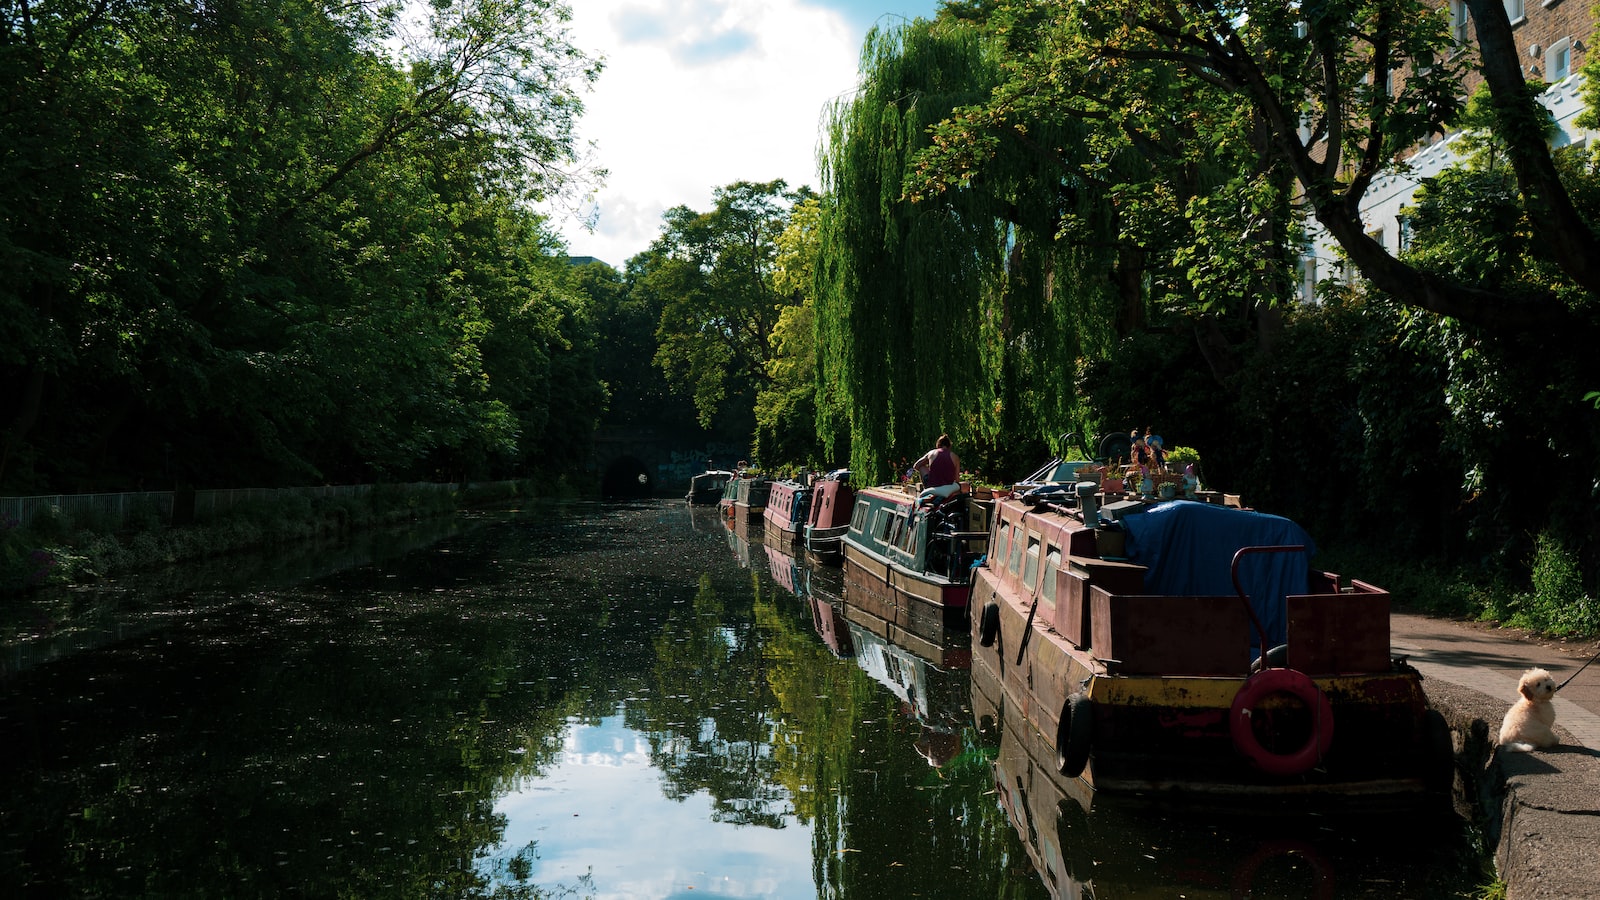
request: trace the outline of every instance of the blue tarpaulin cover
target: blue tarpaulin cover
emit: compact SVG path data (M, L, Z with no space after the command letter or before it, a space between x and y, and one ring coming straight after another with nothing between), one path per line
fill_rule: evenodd
M1247 555L1240 561L1239 580L1266 632L1269 648L1286 642L1285 596L1308 592L1309 560L1316 550L1310 536L1292 520L1279 516L1194 501L1171 501L1120 520L1126 532L1125 552L1129 561L1148 567L1144 585L1148 594L1203 596L1237 595L1231 575L1231 561L1240 547L1304 545L1305 551ZM1251 635L1252 658L1261 652L1256 634Z

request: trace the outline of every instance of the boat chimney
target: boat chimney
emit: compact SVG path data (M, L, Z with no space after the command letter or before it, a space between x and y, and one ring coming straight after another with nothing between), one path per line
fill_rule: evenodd
M1085 481L1077 483L1076 488L1079 505L1085 526L1095 527L1099 524L1099 518L1096 497L1099 487L1098 482Z

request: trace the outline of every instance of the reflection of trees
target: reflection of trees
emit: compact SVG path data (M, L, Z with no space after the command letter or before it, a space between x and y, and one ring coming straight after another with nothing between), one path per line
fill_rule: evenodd
M710 577L703 575L691 607L670 617L654 641L656 690L651 700L628 708L626 722L648 736L654 763L662 771L665 794L678 801L703 790L712 798L714 819L723 822L781 828L792 809L787 792L776 780L777 763L773 756L772 695L767 687L760 631L749 616L728 616Z
M604 713L647 672L667 579L646 575L638 559L620 568L613 541L629 521L618 513L586 510L582 521L555 516L482 530L375 570L348 571L306 588L196 596L176 627L157 615L139 623L135 638L11 677L0 696L0 893L99 896L543 896L549 892L522 882L511 860L498 875L478 868L482 852L499 844L506 824L493 808L501 791L542 774L557 757L568 719Z
M813 870L819 898L871 898L894 896L1042 897L1045 889L992 792L992 749L978 745L974 729L963 730L961 752L937 770L915 750L925 728L895 695L848 659L836 659L816 636L807 615L782 616L782 604L756 604L755 615L764 636L769 679L782 716L774 755L782 765L777 776L794 795L797 814L813 826Z

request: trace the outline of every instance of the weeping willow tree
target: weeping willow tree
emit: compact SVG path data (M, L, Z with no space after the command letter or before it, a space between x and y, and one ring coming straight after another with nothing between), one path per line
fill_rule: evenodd
M985 106L1005 76L999 45L974 26L947 20L918 22L869 33L864 49L859 90L830 108L820 166L826 195L816 270L819 393L846 411L852 444L851 466L862 480L878 480L926 448L940 431L952 433L966 463L1008 478L1053 436L1083 424L1073 384L1082 357L1107 350L1122 304L1143 308L1139 277L1126 278L1105 196L1060 162L1087 149L1081 125L1070 119L1026 122ZM825 433L837 424L823 418L818 425Z

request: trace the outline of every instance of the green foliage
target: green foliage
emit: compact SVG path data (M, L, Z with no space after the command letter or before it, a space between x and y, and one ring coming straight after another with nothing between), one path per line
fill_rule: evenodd
M655 360L675 389L691 394L701 427L711 428L730 401L747 416L758 389L771 380L765 366L773 354L772 335L784 307L799 303L801 298L778 289L778 239L788 225L791 207L809 197L809 190L790 191L782 180L765 183L737 182L714 191L715 209L702 214L681 206L666 212L664 231L647 252L629 263L638 287L661 305Z
M586 312L552 263L556 244L527 201L558 198L588 183L570 128L581 109L578 92L599 70L568 41L565 5L552 1L466 0L428 4L399 40L396 4L233 3L221 15L186 4L89 3L70 0L0 14L0 75L11 87L0 144L0 272L0 377L20 387L0 400L0 483L5 489L131 487L138 483L261 484L499 471L574 463L599 407Z
M1593 636L1600 633L1600 601L1586 590L1576 555L1558 537L1547 531L1539 534L1535 541L1535 553L1530 565L1532 591L1513 595L1508 602L1491 607L1489 613L1511 625L1557 635Z

